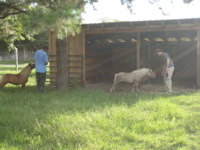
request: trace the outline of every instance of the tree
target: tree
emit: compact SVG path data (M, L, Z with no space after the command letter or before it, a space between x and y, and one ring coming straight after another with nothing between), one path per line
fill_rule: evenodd
M57 37L56 45L57 53L57 71L56 88L59 90L67 90L68 88L68 81L67 74L68 76L67 67L68 67L67 62L67 50L66 52L67 42L66 37L70 35L74 36L76 34L81 32L81 14L84 10L84 8L85 2L81 0L71 0L65 1L67 0L53 1L49 0L48 2L44 4L38 3L33 7L29 10L29 15L22 15L25 17L20 21L24 21L24 23L32 24L32 29L34 29L36 33L37 32L41 32L41 30L45 30L47 29L56 33ZM39 27L38 25L39 22Z
M67 75L67 62L66 45L67 47L66 40L67 36L71 35L73 36L81 31L81 13L84 12L84 7L86 3L90 3L91 5L99 0L0 0L0 30L4 33L0 36L1 40L3 38L12 47L14 40L22 40L25 38L32 38L36 34L43 32L52 31L56 33L57 37L56 45L57 49L57 55L58 59L57 66L57 82L56 86L58 90L67 90L68 86ZM127 5L127 7L131 12L133 9L132 3L135 0L121 0L122 5ZM147 0L151 3L157 3L161 0ZM193 0L182 0L187 3Z
M27 13L25 9L24 9L26 4L21 1L17 1L15 0L11 1L1 0L0 3L0 19L4 19L8 17L9 16L23 13Z
M9 51L10 50L14 48L15 48L14 43L17 39L18 41L28 39L32 39L33 35L35 35L30 32L28 33L25 33L21 22L20 21L18 15L24 13L22 14L27 14L27 9L30 4L30 2L25 3L24 4L22 0L11 0L13 1L7 0L0 0L0 32L3 34L0 34L0 40L4 40L7 43Z
M19 30L15 30L17 27L13 29L6 26L6 30L7 31L11 33L9 34L5 34L10 37L3 36L5 37L1 37L5 39L10 46L16 40L15 38L19 39L16 34L11 34L14 30L20 35L22 40L23 35L35 35L35 34L47 31L51 31L55 32L57 36L57 40L56 42L58 62L57 65L57 82L56 87L60 90L65 90L68 88L67 73L67 68L66 37L70 35L74 35L81 32L81 14L84 10L85 3L90 3L97 2L97 0L58 0L60 1L54 0L46 0L42 1L38 0L12 0L14 1L7 0L3 0L0 4L0 14L1 12L0 18L4 21L8 19L15 21L19 28L21 25L23 29L22 33L17 31ZM2 31L3 29L4 26L2 26Z

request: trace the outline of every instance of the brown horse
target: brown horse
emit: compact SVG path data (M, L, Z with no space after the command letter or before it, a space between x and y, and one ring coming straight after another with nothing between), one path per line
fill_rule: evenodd
M35 68L35 64L33 63L29 63L20 73L16 74L4 74L0 79L0 89L4 87L7 83L10 83L16 85L21 85L19 84L23 85L20 87L25 88L26 83L28 82L28 78L33 68Z

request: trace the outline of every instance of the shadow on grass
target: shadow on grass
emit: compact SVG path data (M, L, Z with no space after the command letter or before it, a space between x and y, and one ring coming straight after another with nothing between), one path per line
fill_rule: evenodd
M7 143L10 147L11 145L21 147L23 144L28 145L31 141L23 137L23 133L29 137L29 138L35 134L40 134L35 131L36 126L41 123L48 122L49 117L53 114L55 116L61 114L71 115L73 114L92 113L98 110L104 110L104 108L109 108L115 106L121 106L130 107L134 105L140 101L155 101L163 97L169 97L171 98L179 96L177 95L148 94L132 93L113 93L111 94L101 90L87 90L83 88L79 87L73 88L68 91L57 91L53 88L48 86L46 88L46 94L42 94L34 93L35 89L35 86L29 86L23 90L19 87L6 87L0 91L0 95L1 99L0 102L1 106L0 111L1 116L0 121L0 133L1 137L0 139L0 143ZM19 138L15 136L20 132Z

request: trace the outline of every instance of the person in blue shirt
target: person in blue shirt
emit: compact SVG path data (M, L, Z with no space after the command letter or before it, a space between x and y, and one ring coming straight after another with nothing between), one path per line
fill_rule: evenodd
M43 93L45 93L45 89L46 73L46 65L48 65L48 58L47 53L49 48L47 47L49 46L43 46L41 49L37 50L34 56L35 63L36 73L36 77L37 87L36 92Z

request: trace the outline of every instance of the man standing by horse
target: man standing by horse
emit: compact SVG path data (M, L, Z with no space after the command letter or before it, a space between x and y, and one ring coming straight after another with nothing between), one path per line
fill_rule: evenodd
M160 49L157 49L155 52L156 55L161 57L163 59L164 63L164 65L163 70L161 74L163 76L165 87L165 91L166 89L165 93L171 93L172 91L172 80L171 80L174 70L174 64L171 58L168 54L164 52Z
M46 65L48 65L48 58L47 53L49 48L47 47L49 46L43 46L41 49L37 50L34 56L35 62L36 74L37 90L36 92L43 93L45 93L45 89L44 91L45 87L46 75Z

